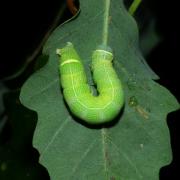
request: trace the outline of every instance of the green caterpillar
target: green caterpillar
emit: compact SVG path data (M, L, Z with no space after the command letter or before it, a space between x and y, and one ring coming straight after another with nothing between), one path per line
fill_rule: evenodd
M109 51L98 49L93 52L92 59L92 63L93 79L97 86L98 95L94 96L91 92L89 85L88 86L84 68L79 56L74 48L72 43L68 42L66 46L61 49L57 49L57 54L60 55L60 63L59 67L60 73L61 83L63 90L64 97L72 113L79 118L91 124L101 124L110 121L115 118L120 111L124 103L124 95L121 83L115 71L112 66L113 54Z

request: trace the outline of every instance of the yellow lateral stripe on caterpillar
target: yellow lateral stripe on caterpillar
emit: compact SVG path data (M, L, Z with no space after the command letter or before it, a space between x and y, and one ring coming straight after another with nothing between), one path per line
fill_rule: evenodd
M109 54L110 56L114 56L113 55L111 52L100 49L95 50L98 51L102 53Z
M74 59L70 59L60 64L62 66L69 63L75 62L76 63L80 63L78 60Z

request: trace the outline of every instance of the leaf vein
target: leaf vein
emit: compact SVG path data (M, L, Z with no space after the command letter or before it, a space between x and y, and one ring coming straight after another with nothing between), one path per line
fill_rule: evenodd
M39 158L43 159L42 158L46 152L49 148L52 143L53 143L55 139L58 135L64 128L67 124L67 123L71 121L69 121L70 117L71 116L67 117L66 119L62 124L55 132L54 134L45 148L41 153L41 157Z

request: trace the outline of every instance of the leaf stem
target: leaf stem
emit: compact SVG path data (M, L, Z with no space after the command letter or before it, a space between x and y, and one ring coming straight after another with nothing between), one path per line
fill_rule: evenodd
M106 46L107 46L108 38L108 30L109 18L110 4L110 0L105 0L105 7L104 16L103 31L102 44Z
M128 12L133 16L139 6L142 1L143 0L134 0L129 8Z

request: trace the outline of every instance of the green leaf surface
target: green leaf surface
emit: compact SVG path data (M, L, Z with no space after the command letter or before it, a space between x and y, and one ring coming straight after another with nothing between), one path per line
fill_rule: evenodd
M81 11L76 17L57 28L50 37L44 48L43 53L49 56L49 60L47 64L33 75L30 78L24 85L21 92L21 102L30 109L37 111L38 115L38 121L34 136L33 143L40 153L40 163L47 168L52 180L135 180L146 179L155 180L159 179L159 169L163 166L171 163L171 152L169 132L166 122L166 117L168 113L177 109L179 105L175 98L164 88L152 80L159 78L146 64L138 47L138 29L135 20L129 15L124 6L122 0L80 0L80 5ZM72 116L64 102L60 86L58 67L58 57L55 49L64 47L67 42L72 42L83 60L86 70L89 82L93 84L90 68L92 52L99 45L106 41L107 39L107 44L113 49L114 55L114 66L123 84L125 95L125 105L123 111L118 117L115 123L108 126L96 127L83 125ZM110 2L110 7L108 13L108 32L104 30L105 15L107 15L107 2Z

